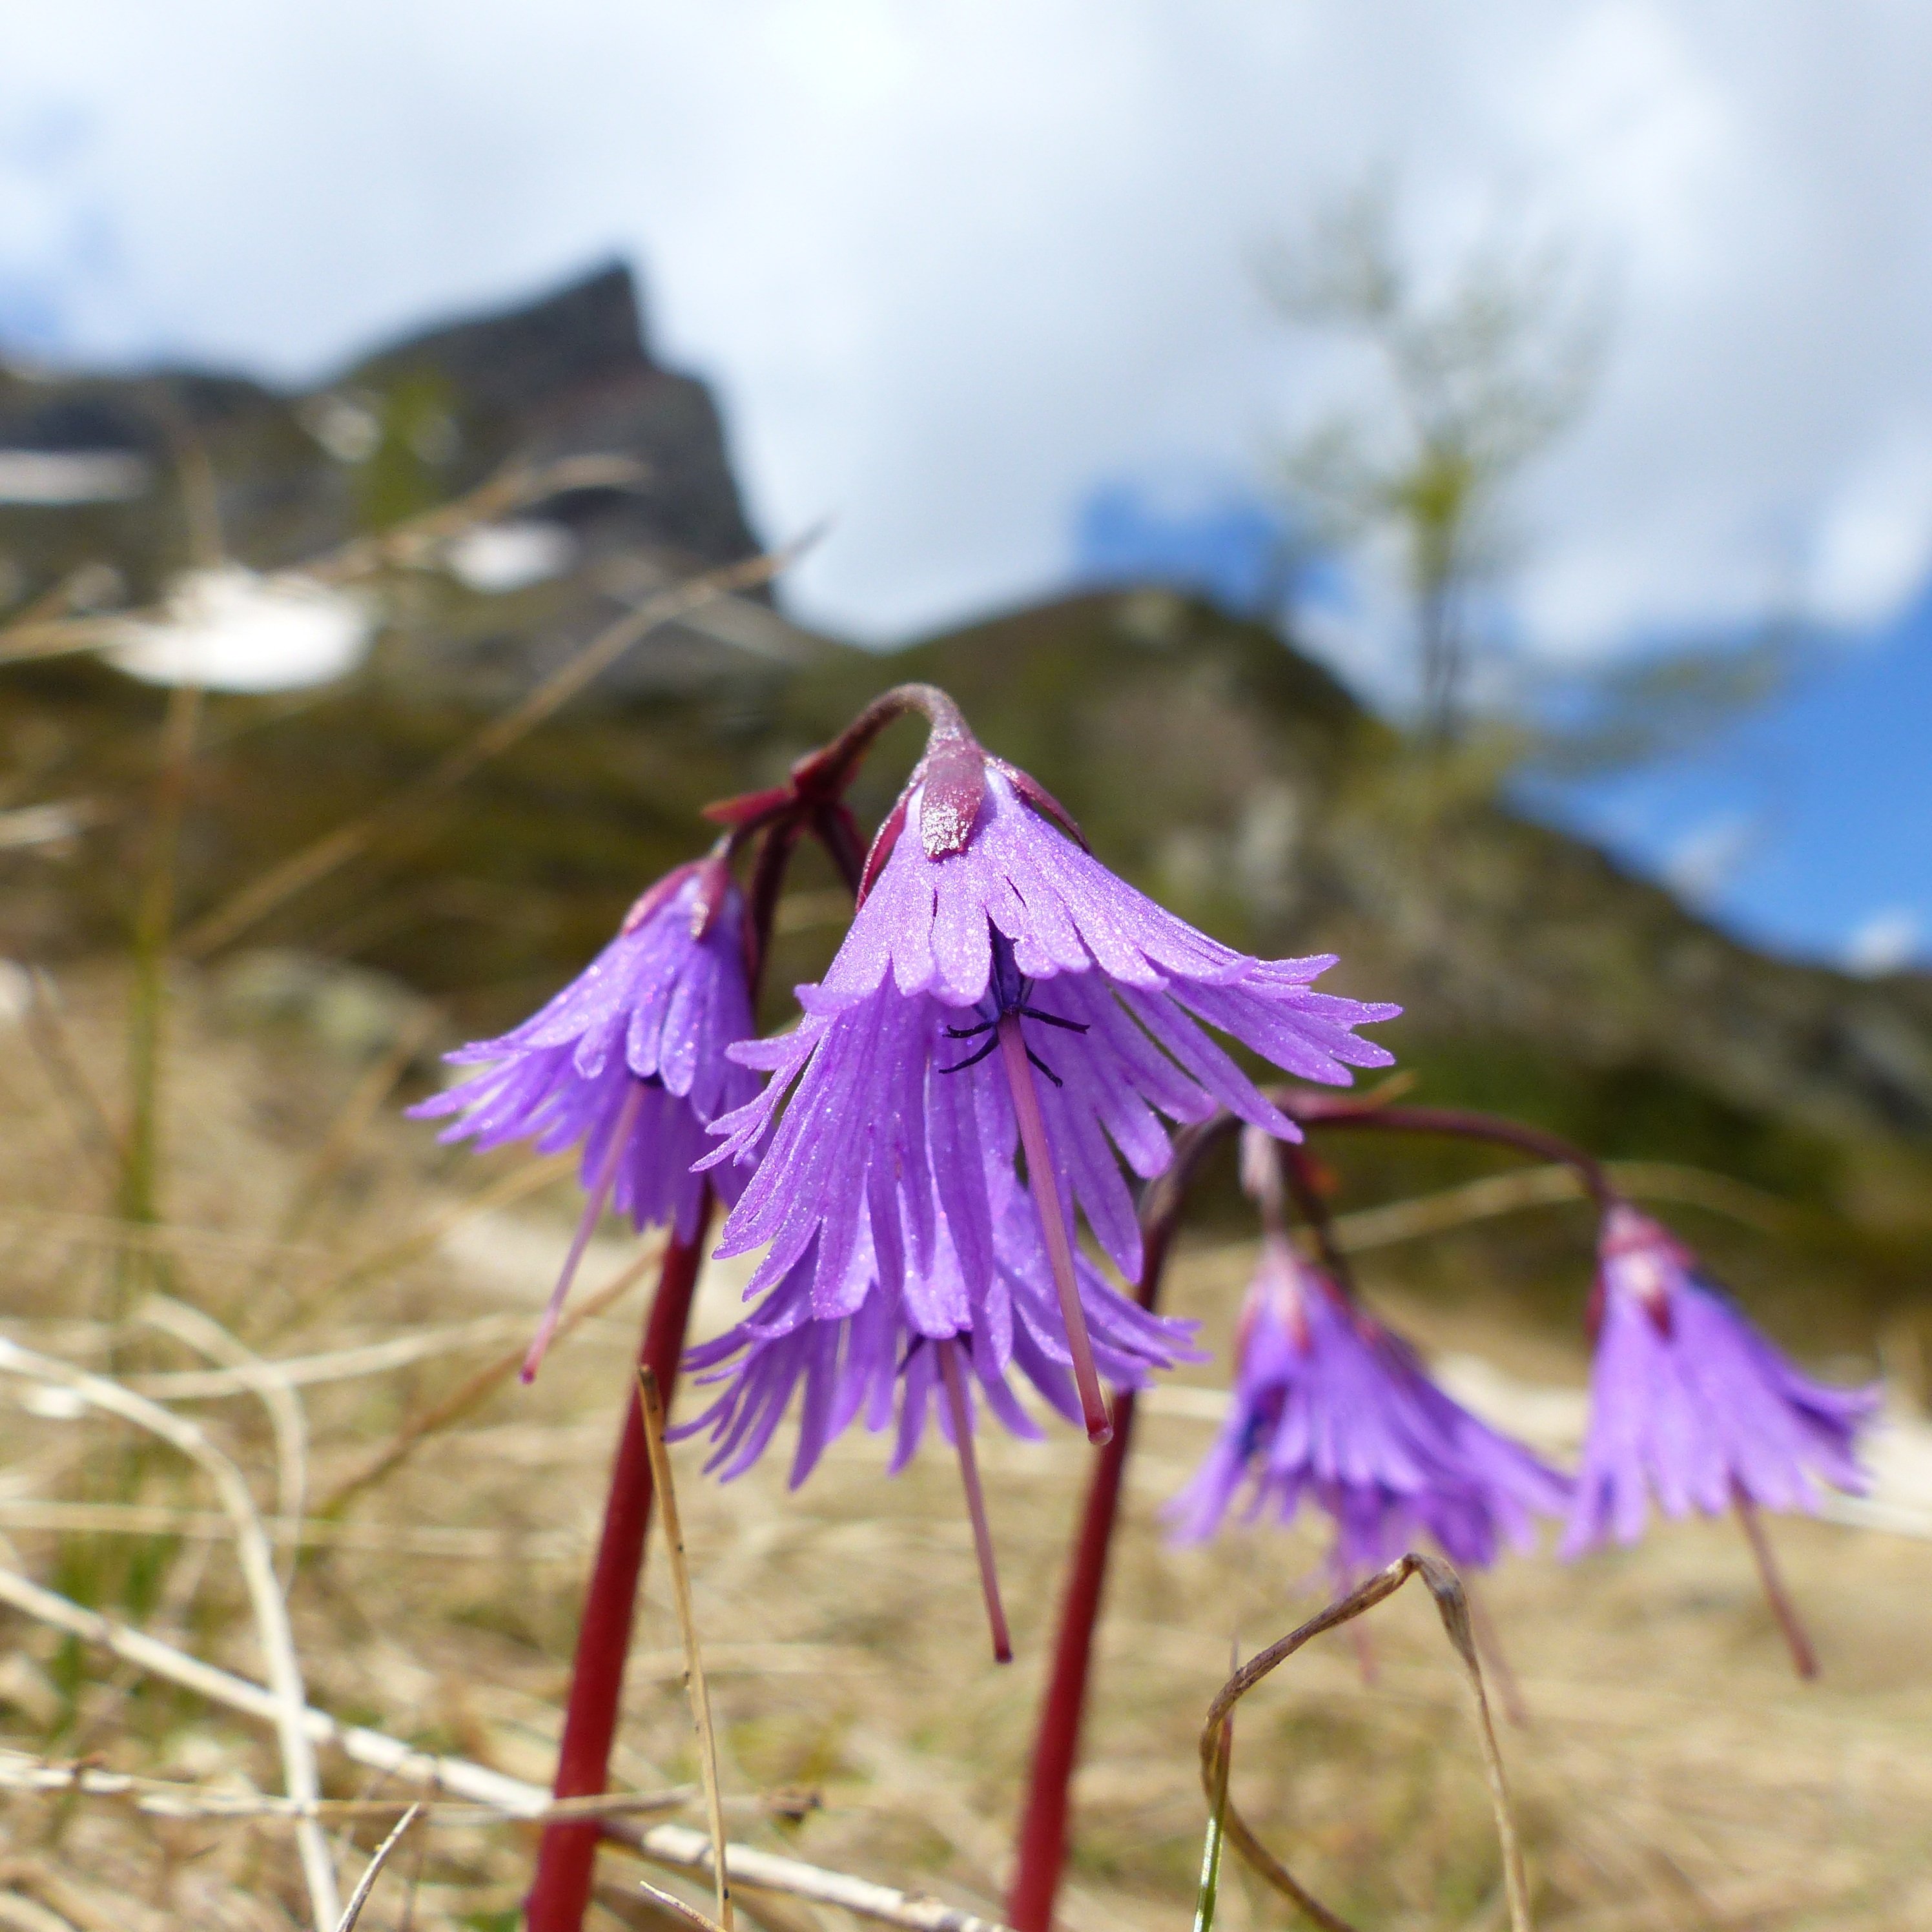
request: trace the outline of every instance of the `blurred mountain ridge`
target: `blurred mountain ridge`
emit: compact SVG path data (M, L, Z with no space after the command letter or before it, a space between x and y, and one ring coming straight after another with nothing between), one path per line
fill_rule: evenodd
M517 307L436 325L376 349L312 390L284 393L241 377L166 369L126 377L0 367L0 586L16 604L49 594L76 572L106 560L113 572L104 601L148 604L196 556L190 460L212 476L212 515L226 554L258 571L289 568L438 508L513 465L535 470L566 457L610 456L633 466L632 481L563 492L458 549L456 573L394 586L387 661L417 688L447 679L468 693L517 688L559 662L619 605L690 573L758 554L710 390L655 360L631 271L612 263ZM786 654L806 642L770 612L768 593L736 601L731 642ZM707 654L703 633L682 628L628 667L629 680L674 682Z

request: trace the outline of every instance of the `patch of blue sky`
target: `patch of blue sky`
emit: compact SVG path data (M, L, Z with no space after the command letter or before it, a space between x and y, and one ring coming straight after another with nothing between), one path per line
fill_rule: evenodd
M1932 959L1932 586L1896 619L1866 634L1838 639L1815 655L1772 701L1714 730L1706 741L1654 764L1589 780L1525 788L1531 808L1591 837L1637 871L1672 884L1695 908L1747 940L1782 952L1868 970L1883 970Z
M1280 511L1239 483L1208 478L1178 481L1116 478L1094 486L1076 508L1072 534L1073 576L1082 584L1161 584L1203 595L1235 615L1267 618L1280 612L1292 590L1299 594L1304 559L1291 526Z

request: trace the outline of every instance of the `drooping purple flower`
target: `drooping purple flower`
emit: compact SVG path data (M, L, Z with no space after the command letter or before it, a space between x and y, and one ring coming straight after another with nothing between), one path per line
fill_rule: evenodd
M1568 1502L1568 1481L1524 1448L1484 1424L1431 1382L1411 1348L1343 1296L1336 1283L1271 1232L1242 1311L1232 1410L1194 1479L1167 1506L1180 1540L1210 1537L1244 1489L1250 1518L1270 1508L1286 1523L1307 1502L1330 1516L1336 1531L1331 1562L1337 1582L1345 1586L1399 1557L1424 1532L1457 1564L1479 1568L1493 1563L1504 1540L1524 1549L1534 1544L1535 1516L1562 1515Z
M941 1217L966 1276L983 1280L993 1268L994 1200L1021 1148L1034 1214L1022 1238L1048 1262L1089 1434L1103 1440L1109 1425L1082 1311L1072 1234L1076 1207L1100 1246L1131 1280L1141 1268L1141 1235L1122 1165L1144 1179L1162 1172L1172 1156L1168 1123L1203 1120L1220 1106L1286 1139L1298 1134L1204 1029L1226 1033L1294 1075L1336 1084L1390 1057L1352 1030L1397 1011L1312 992L1332 958L1258 961L1210 940L1109 872L1087 851L1058 806L1024 773L986 755L960 724L943 720L868 862L868 891L824 980L798 989L805 1017L790 1034L736 1048L736 1058L772 1075L758 1100L718 1122L718 1160L757 1157L758 1171L724 1227L721 1255L770 1246L752 1282L754 1294L796 1276L815 1319L855 1316L874 1282L930 1273Z
M696 1239L706 1180L692 1169L712 1148L711 1124L752 1098L756 1080L726 1052L754 1030L746 963L745 908L722 860L680 866L639 898L617 935L582 974L530 1018L503 1036L466 1046L447 1056L456 1065L484 1065L487 1070L410 1110L418 1118L457 1115L441 1138L472 1140L480 1150L526 1138L546 1154L580 1143L586 1208L524 1370L527 1381L543 1354L594 1226L608 1201L638 1227L668 1224L681 1241ZM729 1161L712 1170L709 1184L728 1202L742 1190L745 1168Z
M1600 1237L1590 1418L1574 1508L1561 1550L1572 1557L1613 1537L1628 1544L1641 1536L1652 1494L1668 1516L1739 1509L1748 1521L1751 1508L1816 1512L1821 1484L1857 1493L1867 1486L1856 1451L1858 1433L1880 1407L1878 1389L1830 1388L1802 1376L1700 1271L1695 1258L1657 1222L1622 1202L1606 1214Z
M938 1359L948 1345L960 1350L990 1412L1014 1436L1036 1440L1042 1432L1016 1394L1015 1381L1029 1385L1053 1408L1076 1423L1082 1414L1054 1282L1030 1227L1030 1202L1012 1175L996 1184L991 1269L975 1275L964 1269L943 1215L934 1231L930 1268L882 1281L866 1234L860 1259L872 1261L872 1280L855 1311L832 1319L812 1317L809 1270L796 1266L762 1300L754 1313L719 1336L687 1351L684 1364L704 1382L724 1384L716 1401L678 1432L711 1432L714 1445L707 1467L728 1480L744 1472L764 1453L797 1388L804 1390L791 1484L802 1484L830 1442L857 1420L875 1432L897 1424L890 1473L902 1468L917 1448L939 1386ZM1192 1322L1150 1314L1115 1290L1084 1256L1076 1258L1084 1314L1100 1366L1117 1387L1137 1388L1180 1359L1192 1359ZM940 1427L950 1442L951 1424L942 1409Z

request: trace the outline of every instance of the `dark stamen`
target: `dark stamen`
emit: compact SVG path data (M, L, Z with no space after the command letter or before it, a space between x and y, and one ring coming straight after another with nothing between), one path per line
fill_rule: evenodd
M938 1068L941 1073L953 1073L968 1069L989 1056L999 1045L999 1037L996 1030L986 1043L962 1061Z
M1089 1030L1089 1023L1076 1022L1046 1012L1026 1004L1021 1004L1012 1010L1025 1016L1059 1028L1083 1034Z
M1058 1088L1064 1087L1064 1082L1034 1050L1028 1047L1026 1055L1029 1062Z
M949 1026L944 1030L946 1037L955 1039L970 1038L994 1029L998 1024L997 1019L984 1022L974 1027L962 1028Z

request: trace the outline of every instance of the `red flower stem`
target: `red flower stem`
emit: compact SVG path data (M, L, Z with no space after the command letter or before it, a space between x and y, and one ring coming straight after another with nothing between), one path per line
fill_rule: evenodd
M521 1367L519 1378L526 1386L533 1381L553 1337L569 1291L610 1192L618 1164L629 1136L645 1090L643 1082L632 1079L614 1125L609 1144L585 1204L571 1247Z
M652 1485L639 1396L634 1378L614 1467L602 1529L578 1636L554 1790L556 1799L598 1795L607 1790L609 1760L616 1733L652 1498ZM589 1819L550 1823L544 1828L526 1911L526 1932L580 1932L591 1893L601 1822ZM708 1186L701 1197L698 1226L690 1241L674 1241L668 1249L641 1340L639 1364L650 1369L668 1397L674 1387L714 1202Z
M1113 1431L1088 1334L1074 1261L1066 1209L1062 1200L1018 1012L1007 1012L998 1022L998 1035L1025 1157L1028 1178L1041 1222L1071 1353L1073 1371L1090 1442L1106 1443Z
M1131 1390L1117 1392L1112 1436L1096 1461L1072 1556L1018 1837L1015 1871L1006 1916L1014 1932L1049 1932L1066 1858L1071 1783L1076 1766L1091 1660L1110 1549L1132 1438L1136 1399ZM1136 1299L1150 1312L1157 1308L1166 1262L1190 1176L1205 1151L1238 1123L1225 1114L1178 1135L1172 1162L1150 1186L1142 1202L1143 1262Z
M1352 1301L1355 1298L1355 1287L1350 1264L1336 1239L1330 1214L1318 1180L1316 1163L1304 1144L1276 1142L1297 1210L1310 1232L1323 1267L1342 1294Z
M936 737L973 742L973 736L956 701L940 688L927 682L908 682L891 688L869 702L832 742L801 760L793 768L793 780L800 794L832 798L842 794L856 766L880 732L901 718L915 712L925 717Z
M1113 1435L1098 1457L1086 1499L1064 1597L1050 1677L1044 1697L1005 1917L1015 1932L1049 1932L1066 1852L1072 1781L1077 1765L1094 1642L1132 1430L1136 1400L1131 1390L1115 1394Z
M748 889L746 947L747 978L754 1013L761 994L764 962L768 959L777 908L788 868L798 839L796 825L789 820L772 825L764 835L753 868Z
M1607 1208L1618 1198L1603 1163L1583 1149L1557 1135L1509 1120L1470 1110L1378 1103L1373 1095L1336 1095L1297 1088L1273 1090L1270 1096L1285 1113L1305 1125L1330 1127L1357 1126L1475 1139L1504 1145L1572 1168L1599 1208Z
M999 1590L993 1547L976 1456L972 1420L959 1362L960 1346L950 1338L937 1342L955 1446L957 1451L996 1663L1010 1664L1013 1653Z
M1753 1500L1733 1481L1732 1492L1735 1508L1755 1560L1765 1594L1789 1649L1798 1677L1808 1682L1818 1676L1820 1667L1816 1656L1795 1606L1785 1587L1772 1550Z

